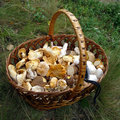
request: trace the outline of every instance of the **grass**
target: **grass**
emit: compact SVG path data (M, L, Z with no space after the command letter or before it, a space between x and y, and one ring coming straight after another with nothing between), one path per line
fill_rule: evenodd
M0 78L1 76L0 85L0 120L44 120L49 120L54 116L55 120L120 120L120 92L119 94L120 88L119 86L120 82L120 55L119 57L120 49L120 3L118 2L104 4L104 3L97 0L63 0L62 1L58 0L43 0L45 1L39 0L7 0L2 0L0 3ZM83 30L85 36L94 40L104 48L106 52L109 59L109 69L108 73L101 83L102 89L101 93L97 101L97 105L93 107L92 101L94 93L90 96L72 105L48 111L38 111L29 106L22 98L20 98L16 92L8 82L5 71L5 60L10 52L6 50L6 46L11 43L16 46L25 41L31 39L38 37L44 34L45 36L48 32L49 22L54 12L60 8L65 8L74 13L74 15L78 18ZM70 23L66 17L62 14L57 21L55 28L55 33L59 34L64 33L69 34L73 34L74 32Z

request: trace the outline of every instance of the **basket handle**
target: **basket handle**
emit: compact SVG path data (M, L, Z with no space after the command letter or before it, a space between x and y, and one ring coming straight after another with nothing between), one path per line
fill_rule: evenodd
M76 17L70 12L64 9L61 9L57 11L53 16L50 23L49 30L49 34L52 38L54 30L54 25L57 18L61 13L64 13L69 19L72 24L73 27L77 38L79 44L80 56L79 71L79 75L77 83L74 89L72 90L75 92L79 92L81 90L81 86L82 86L84 81L86 70L86 52L85 41L83 33L80 25Z

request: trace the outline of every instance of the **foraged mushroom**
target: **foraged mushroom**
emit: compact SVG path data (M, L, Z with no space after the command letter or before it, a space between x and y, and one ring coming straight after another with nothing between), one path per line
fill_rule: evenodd
M76 54L80 55L80 52L78 47L75 47L74 50L76 53Z
M26 78L26 75L27 73L25 69L19 69L18 71L17 69L17 73L16 80L19 86L21 86L23 82Z
M58 89L63 90L67 88L67 84L65 80L64 79L60 79L59 81L58 79L57 85Z
M94 66L97 67L102 61L98 58L97 58L94 63Z
M103 63L104 62L99 62L101 63L97 66L96 67L97 69L100 68L104 71L105 71L105 67Z
M14 81L15 80L16 80L17 73L16 70L15 66L11 64L9 64L8 68L10 75Z
M88 59L88 61L91 61L93 63L95 61L95 57L93 53L89 51L87 51Z
M103 70L100 68L98 68L95 73L95 75L96 75L98 79L102 77L103 73Z
M41 76L38 76L34 79L33 80L31 83L32 86L34 86L38 85L42 87L44 87L47 83L46 79Z
M45 62L40 62L38 65L37 69L37 73L42 76L46 76L48 72L49 68L49 65Z
M63 56L63 60L66 62L73 62L73 56L71 55L65 55L67 56Z
M77 71L76 65L75 67L72 63L72 65L68 65L67 70L67 74L71 76L73 76Z
M47 92L51 90L50 84L49 86L48 84L44 86L45 92Z
M56 56L59 56L61 51L61 49L56 46L52 47L53 54Z
M47 74L47 76L53 77L64 78L64 77L66 73L65 67L60 64L55 64L57 65L51 65L49 70Z
M25 66L26 64L26 69L31 68L29 69L36 70L38 65L40 62L40 60L38 59L34 59L36 60L33 60L26 62Z
M41 59L43 56L43 51L41 50L34 50L36 51L32 50L29 50L28 57L29 60Z
M26 49L25 48L21 48L18 52L19 59L20 57L21 59L26 57Z
M37 75L36 71L34 71L30 68L28 68L27 71L27 78L32 79L36 78L37 76Z
M73 63L76 65L78 65L80 61L80 56L76 55L74 55L73 58L74 58Z
M31 90L32 86L31 86L30 82L24 82L22 83L22 87L23 87L27 90Z
M44 92L44 88L40 86L37 85L32 87L32 91L37 92Z
M96 70L95 66L93 64L89 64L87 61L87 68L88 74L95 74Z
M61 50L59 57L62 57L66 55L67 47L68 47L68 43L64 43L63 48Z
M43 46L43 48L46 48L44 49L48 48L48 42L46 42Z
M89 80L97 82L98 80L96 76L97 75L89 75L88 77L88 81Z
M50 86L51 88L55 88L57 85L57 81L59 80L55 77L51 78L50 82Z
M23 65L24 66L27 59L27 57L24 58L17 63L16 65L16 69L20 69Z

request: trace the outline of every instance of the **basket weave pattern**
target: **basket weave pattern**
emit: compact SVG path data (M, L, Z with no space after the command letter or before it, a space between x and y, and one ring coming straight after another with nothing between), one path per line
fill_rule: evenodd
M25 100L31 105L35 108L41 110L47 110L60 107L63 106L72 104L85 97L89 95L92 90L94 90L95 85L86 86L88 87L84 86L83 85L86 69L86 50L88 50L94 53L96 58L100 58L102 62L103 62L105 67L105 71L103 75L98 81L99 82L100 82L107 72L108 68L108 62L107 57L103 49L97 44L93 41L85 37L84 37L77 19L75 18L73 14L65 10L58 10L54 15L51 21L49 32L49 35L45 36L42 36L39 38L31 40L29 40L21 44L14 49L10 54L7 60L6 61L6 70L9 81L12 85ZM22 48L26 48L27 53L28 52L30 48L31 49L35 50L43 46L46 42L50 43L52 39L54 45L62 46L66 41L68 44L68 49L73 50L76 44L77 46L78 44L81 53L80 56L79 75L79 77L75 88L71 88L67 90L60 92L39 92L27 91L23 88L17 85L11 78L9 74L8 67L9 64L13 64L15 65L19 60L17 54L19 49ZM64 35L66 34L58 35L53 35L54 28L54 24L56 20L56 18L62 13L63 13L67 15L71 22L74 28L76 35Z

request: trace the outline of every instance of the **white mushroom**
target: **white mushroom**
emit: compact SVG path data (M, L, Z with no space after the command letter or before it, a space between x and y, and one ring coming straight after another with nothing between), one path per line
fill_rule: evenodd
M16 80L19 86L21 86L23 82L26 78L26 73L27 73L25 69L20 69L16 71L18 72L17 73Z
M96 76L97 75L89 75L88 77L88 81L89 80L97 82L98 80Z
M95 66L89 62L87 62L87 68L88 74L95 74L96 70Z
M66 55L67 47L68 47L68 43L64 43L63 48L61 50L59 57L62 57Z
M36 78L37 76L37 75L36 71L31 70L33 69L28 68L27 71L27 78L32 79Z
M67 75L73 76L75 72L74 67L74 65L68 65L67 70Z
M80 61L80 56L76 55L72 56L74 57L74 59L73 63L76 65L78 65Z
M37 92L44 92L44 88L40 86L37 85L32 87L32 91Z
M58 79L57 86L60 90L63 90L67 88L67 84L65 80L64 79L60 79L59 81Z
M50 86L51 88L55 88L57 85L57 81L59 80L55 77L51 78L50 82Z
M14 65L10 64L9 64L8 68L10 75L11 76L13 80L16 80L17 73Z
M73 56L71 55L66 55L64 56L63 57L63 61L68 62L73 62Z
M78 47L75 47L74 50L76 53L76 54L80 55L80 52Z
M43 56L43 51L41 50L37 50L33 51L35 50L30 50L28 54L28 59L30 60L41 59Z
M40 62L37 68L37 73L42 76L46 76L48 72L49 69L49 65L45 62Z
M98 79L102 77L103 73L103 70L100 68L98 68L95 73L95 75L96 75Z
M44 49L48 48L48 42L46 42L43 46L43 48L46 48Z

